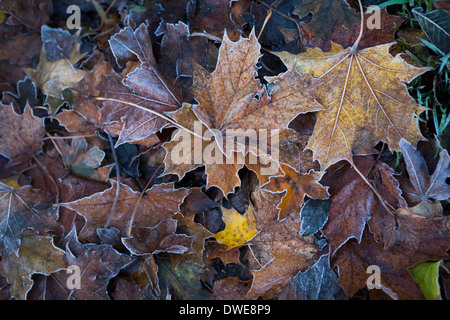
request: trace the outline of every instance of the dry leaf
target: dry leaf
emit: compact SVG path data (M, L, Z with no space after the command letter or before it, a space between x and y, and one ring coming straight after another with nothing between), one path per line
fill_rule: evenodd
M351 48L344 49L340 45L332 43L331 51L323 52L319 49L308 48L306 52L296 55L283 52L277 54L288 68L295 68L300 74L310 74L317 78L329 79L320 88L317 95L317 101L324 106L326 110L318 112L316 125L307 147L313 151L314 156L320 163L323 170L340 160L344 159L351 161L352 150L362 129L369 131L380 140L386 142L391 150L400 151L399 142L403 138L415 144L419 141L424 139L419 130L416 114L420 114L425 108L416 104L404 85L430 69L411 66L402 59L400 55L394 57L388 52L392 44L386 44L355 51Z

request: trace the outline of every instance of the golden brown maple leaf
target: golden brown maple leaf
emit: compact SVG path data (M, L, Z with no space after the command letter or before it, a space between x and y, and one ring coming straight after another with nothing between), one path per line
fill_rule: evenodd
M277 54L288 68L294 67L301 74L310 74L317 78L329 79L318 89L317 100L327 109L318 112L315 128L307 147L313 151L315 157L321 164L323 170L339 160L346 159L351 161L351 153L355 142L362 129L369 131L380 140L388 143L390 149L400 151L399 142L402 137L414 144L423 139L418 127L418 119L414 117L426 109L418 105L409 95L405 85L419 75L429 70L428 68L417 68L405 62L400 55L392 56L389 51L392 44L385 44L356 51L357 43L352 47L345 49L338 44L332 43L331 51L325 52L317 48L309 48L306 52L296 55L283 52Z
M247 130L258 130L263 129L268 131L286 129L291 120L299 114L324 109L314 98L318 88L322 81L317 80L308 75L301 75L292 70L274 78L269 91L257 80L257 69L256 65L261 55L260 51L261 47L253 31L248 38L242 38L236 42L232 42L225 33L220 49L218 62L215 70L212 74L196 64L194 68L194 83L192 89L194 96L199 104L192 107L199 120L209 129L213 131L224 153L228 156L234 151L242 151L246 153L250 149L257 155L264 154L259 145L255 147L251 142L246 145L242 141L249 137ZM226 134L228 130L233 130L233 135ZM234 142L236 137L238 142Z
M222 190L225 196L234 191L234 188L240 185L240 180L237 172L245 165L250 169L256 172L262 184L268 181L268 177L263 170L277 174L281 174L278 163L272 162L267 164L262 162L258 157L255 161L250 162L250 154L245 157L239 152L234 152L231 158L227 158L222 152L212 133L200 122L189 104L184 104L182 108L173 112L167 113L178 124L191 132L181 129L175 132L171 141L163 145L167 152L165 159L165 174L170 173L178 175L181 180L186 173L204 165L207 176L207 183L206 187L216 186ZM202 135L201 137L191 135L192 132Z

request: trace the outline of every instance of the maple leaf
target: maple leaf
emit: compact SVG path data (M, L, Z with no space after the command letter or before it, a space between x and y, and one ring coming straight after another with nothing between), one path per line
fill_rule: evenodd
M21 244L21 235L24 230L31 229L39 233L44 233L50 231L59 231L60 228L56 222L57 214L57 209L51 206L53 198L51 195L41 191L35 190L30 186L24 186L16 190L0 182L0 244L7 256L13 253L17 255Z
M65 255L64 251L54 246L52 237L46 236L41 236L33 234L24 234L21 238L21 244L17 255L11 255L6 257L2 257L0 264L0 273L6 275L11 286L10 290L13 297L19 300L25 300L28 292L31 288L33 284L32 275L37 273L45 275L49 275L67 267L64 257Z
M271 177L268 183L264 185L264 188L273 192L281 192L286 191L281 202L278 206L280 210L280 221L292 213L299 213L304 201L306 195L314 199L321 199L328 198L329 196L327 189L318 183L323 173L317 173L313 171L306 174L301 174L296 170L288 165L280 164L285 176L280 177Z
M285 52L277 54L288 68L294 67L300 74L311 74L315 77L329 79L319 89L316 100L327 108L317 113L317 121L312 135L306 148L313 150L314 158L319 161L323 169L340 160L345 159L351 162L351 152L362 129L366 129L382 141L386 142L391 150L400 151L399 142L403 138L413 143L424 139L418 128L418 119L414 117L426 109L416 104L407 91L405 83L431 69L427 68L418 68L408 64L398 55L394 57L388 52L392 44L385 44L356 51L359 42L355 42L354 46L346 49L333 42L330 52L323 52L317 48L308 48L306 52L294 55Z
M279 174L278 164L273 161L266 163L260 158L250 161L250 155L244 156L239 152L232 153L231 158L226 158L222 152L219 143L215 140L211 140L215 135L210 131L200 122L189 104L184 104L183 107L176 111L167 113L170 117L176 120L176 123L191 131L190 133L182 129L175 131L170 142L164 144L163 147L167 151L165 159L165 169L164 174L172 173L177 175L180 179L184 177L186 173L204 165L207 176L207 188L214 186L220 188L225 196L233 192L235 187L240 186L240 180L237 172L246 164L248 168L256 172L262 184L267 180L267 173ZM203 135L200 137L192 135L192 132ZM263 167L267 170L262 172Z
M68 265L74 265L79 267L81 276L80 281L80 289L70 290L63 286L58 288L67 299L87 299L92 300L109 299L107 292L107 286L110 280L123 268L132 262L134 259L127 255L118 252L110 245L100 245L93 243L82 244L78 241L75 230L73 229L64 239L66 251L66 260ZM67 283L67 279L70 274L65 272L54 276L62 283Z
M426 211L425 215L429 217L432 216L432 211L429 207L429 199L433 199L442 201L450 197L450 185L446 184L446 180L450 175L450 159L447 150L443 149L439 154L439 161L435 170L431 176L429 175L427 166L425 160L415 148L408 141L401 139L400 145L406 165L410 180L410 181L414 189L404 194L414 203L421 202L424 204Z
M248 39L242 38L236 42L232 42L225 33L219 52L219 58L215 71L211 74L198 65L194 65L194 80L192 91L199 105L193 105L193 110L199 120L214 133L221 149L229 157L232 151L241 151L246 154L248 150L240 141L248 134L247 130L277 130L286 129L291 120L300 113L304 113L324 109L312 98L321 82L315 80L308 75L300 75L292 70L272 79L272 83L269 94L256 78L257 74L256 65L260 56L260 47L253 30ZM261 146L255 148L253 140L250 144L254 154L259 155ZM229 129L234 131L234 136L226 137ZM227 150L226 142L231 142L231 149ZM236 136L239 143L233 143Z
M128 186L121 183L119 189L119 193L116 200L117 187L117 183L112 180L112 186L107 190L70 202L60 204L65 207L73 210L86 218L86 224L79 234L81 239L90 239L97 238L96 228L102 228L106 225L119 229L122 236L126 236L134 212L135 216L134 223L143 227L155 227L160 221L168 219L179 211L179 206L188 193L187 189L174 189L172 184L166 184L156 185L146 191L144 197L140 198L140 193L135 191Z
M135 68L133 72L128 72L124 78L118 75L114 71L110 70L96 88L103 97L98 97L97 100L104 100L102 111L103 123L125 122L116 145L143 139L158 131L166 125L167 121L161 117L144 109L154 110L160 114L166 111L173 111L179 108L181 104L166 83L157 69L146 24L142 24L135 30L127 26L109 39L111 48L118 63L127 62L139 62L141 67ZM143 108L141 110L125 103L130 102ZM116 99L116 101L106 101L109 99Z
M33 115L33 112L29 105L26 106L23 114L19 115L14 112L12 104L9 106L4 106L0 105L0 120L3 125L0 131L0 153L10 159L9 165L13 165L29 161L33 156L41 150L41 140L44 133L43 119L38 118Z

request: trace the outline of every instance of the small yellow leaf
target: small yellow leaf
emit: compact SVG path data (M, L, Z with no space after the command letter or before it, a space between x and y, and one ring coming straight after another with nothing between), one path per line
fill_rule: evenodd
M222 218L225 224L225 229L215 234L215 238L219 243L227 245L230 249L241 245L252 239L258 232L256 228L253 210L250 205L246 213L242 215L233 208L229 209L222 208L223 217Z

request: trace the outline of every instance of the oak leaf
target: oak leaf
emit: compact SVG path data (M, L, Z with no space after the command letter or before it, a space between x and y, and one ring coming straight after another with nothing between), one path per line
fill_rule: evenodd
M300 74L310 74L317 78L329 79L319 89L316 100L327 109L317 113L317 121L312 135L306 148L313 150L314 158L320 162L323 170L338 161L344 159L351 161L351 153L356 140L362 129L369 131L382 141L386 142L391 150L400 151L399 142L403 138L413 143L424 139L419 130L416 114L420 114L425 108L415 103L408 93L405 84L430 69L426 68L417 68L405 62L400 55L394 57L388 52L392 44L385 44L356 51L357 43L352 47L346 49L333 42L330 52L324 52L317 48L308 48L306 52L295 55L284 52L277 54L288 68L295 68Z

